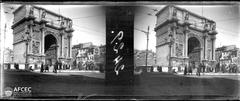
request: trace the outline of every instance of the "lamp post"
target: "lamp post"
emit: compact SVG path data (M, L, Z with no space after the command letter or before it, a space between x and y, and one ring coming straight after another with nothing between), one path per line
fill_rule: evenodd
M148 27L148 31L146 32L145 32L147 36L147 41L146 54L146 63L145 64L147 69L147 67L148 55L148 48L149 36L149 25Z

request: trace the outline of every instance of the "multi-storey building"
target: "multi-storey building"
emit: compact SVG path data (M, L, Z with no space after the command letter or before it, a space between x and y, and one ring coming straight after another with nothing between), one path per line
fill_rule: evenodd
M73 48L73 52L75 56L73 56L76 60L77 63L82 62L90 61L94 61L94 57L95 51L96 46L95 46L90 42L86 43L81 43L77 45L74 45Z
M239 59L240 55L239 52L240 52L239 48L236 47L236 45L230 45L228 46L223 46L216 49L216 61L220 63L220 65L224 64L229 65L231 63L235 63L235 61L237 65L239 60L236 59Z
M93 45L92 42L87 42L89 43L81 43L77 45L74 45L72 49L73 51L73 60L77 61L76 62L76 66L77 65L81 62L84 63L88 61L89 62L99 63L103 63L105 60L105 47L104 45L98 46Z

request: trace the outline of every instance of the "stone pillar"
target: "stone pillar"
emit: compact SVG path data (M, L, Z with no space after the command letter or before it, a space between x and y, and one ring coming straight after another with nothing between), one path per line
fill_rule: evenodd
M64 46L63 42L64 44L63 40L64 42L64 33L62 32L60 32L60 40L61 38L60 43L60 57L63 57Z
M33 32L33 27L34 23L33 20L30 20L29 23L29 28L30 36L30 40L28 44L28 51L29 49L28 53L31 54L32 54L32 37L34 33Z
M184 12L184 56L187 60L188 56L188 36L190 23L189 22L189 13L188 12Z
M185 26L184 35L184 57L187 58L188 56L188 32L189 34L188 26Z
M70 46L69 44L70 48L70 58L72 58L72 35L70 38Z
M68 44L67 57L70 58L71 56L71 43L72 37L72 33L71 32L67 34L69 35L67 36L68 38L68 43L66 44Z
M176 57L176 46L175 42L176 36L177 30L176 32L177 26L177 22L174 22L172 27L174 28L172 28L174 41L172 44L172 52L173 52L172 56L175 57Z
M172 49L172 45L171 44L172 38L170 37L173 37L173 33L171 29L171 27L168 28L169 38L169 61L170 59L171 58L173 53Z
M68 43L67 44L68 49L67 50L67 58L71 57L70 56L70 37L68 35L67 40Z
M41 58L44 63L45 49L45 35L46 27L45 27L47 22L49 21L46 21L45 16L46 16L46 12L43 10L40 11L41 17L40 23L41 25L41 57L43 58Z
M215 44L216 36L214 34L211 39L212 43L212 60L215 61Z
M61 56L63 59L64 55L64 45L65 47L64 42L64 34L62 34L61 39Z
M203 49L204 47L203 54L203 60L207 60L207 52L208 48L207 43L207 34L209 33L204 33L203 37L204 41L204 42L203 46L204 44Z
M43 24L41 30L41 55L45 56L44 55L45 51L45 33L46 27L45 29L45 24Z

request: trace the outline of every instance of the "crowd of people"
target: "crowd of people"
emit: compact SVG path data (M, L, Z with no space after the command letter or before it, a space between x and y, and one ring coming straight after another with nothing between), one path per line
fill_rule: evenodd
M64 64L63 64L59 61L54 62L56 63L50 63L52 62L44 64L43 62L41 63L40 72L49 72L49 70L53 70L51 71L55 73L62 71L60 70L70 69L70 65Z
M240 67L236 64L232 63L228 64L222 63L224 64L217 63L216 68L216 72L229 73L239 73L240 71Z
M82 62L78 62L77 67L79 70L98 70L99 68L99 66L92 61L88 61L84 62L80 61Z
M224 64L220 65L220 63L215 64L217 65L211 66L202 62L201 61L198 65L193 62L194 63L190 63L189 66L185 65L184 71L184 75L187 75L192 74L193 69L196 69L196 75L199 76L202 74L200 73L208 73L212 72L219 73L239 73L240 68L237 64L231 63L227 65L228 64Z

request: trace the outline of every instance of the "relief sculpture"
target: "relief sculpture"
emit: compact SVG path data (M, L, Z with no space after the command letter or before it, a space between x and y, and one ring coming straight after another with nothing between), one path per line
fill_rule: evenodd
M183 44L176 44L176 56L178 57L183 56Z
M40 52L39 51L40 42L36 41L32 41L32 53L36 54Z

